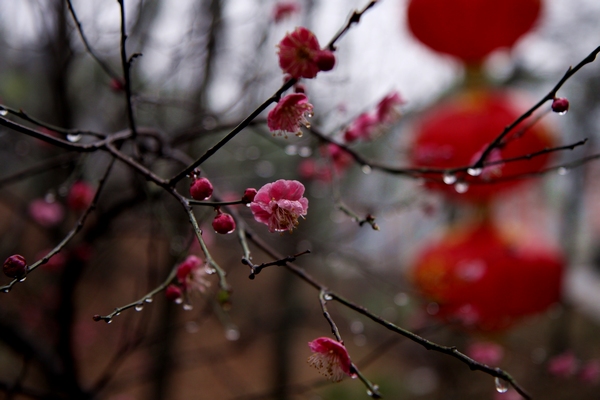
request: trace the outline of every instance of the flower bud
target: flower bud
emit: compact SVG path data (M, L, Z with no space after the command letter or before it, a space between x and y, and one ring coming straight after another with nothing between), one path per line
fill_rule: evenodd
M175 302L182 297L182 291L180 287L176 285L170 284L165 290L165 296L167 300Z
M20 278L24 277L27 273L27 264L25 258L21 255L16 254L11 256L6 259L3 265L3 271L5 275L11 278Z
M334 53L328 50L321 50L315 57L315 62L318 67L321 71L328 71L332 70L336 62Z
M257 193L257 190L254 188L247 188L244 192L244 194L241 201L244 203L249 203L253 201Z
M213 229L214 227L215 232L222 234L227 234L231 233L235 229L236 225L233 217L229 214L223 213L219 213L215 218L212 223Z
M551 108L552 108L552 111L561 114L563 114L567 112L569 108L569 103L568 99L564 98L554 98Z
M82 211L88 208L91 204L94 198L95 193L93 188L87 183L83 181L76 181L72 186L68 194L67 199L67 204L69 208L75 211Z
M201 200L206 200L210 198L213 192L213 186L207 178L198 178L193 181L190 187L190 193L193 199L203 201Z

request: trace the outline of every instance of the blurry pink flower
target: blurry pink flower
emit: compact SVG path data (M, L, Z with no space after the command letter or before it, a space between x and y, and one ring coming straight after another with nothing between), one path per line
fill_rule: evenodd
M401 115L399 110L399 106L405 103L405 102L397 91L393 91L382 99L378 104L376 108L376 113L378 122L382 124L389 124L394 122L399 119Z
M283 1L276 4L273 10L273 20L276 24L288 18L294 14L300 12L300 6L295 2L288 1L288 2Z
M595 384L600 381L600 360L596 359L589 361L581 367L578 376L579 380L586 383Z
M176 273L177 280L183 289L187 292L192 290L196 290L200 292L205 292L206 288L210 286L210 282L205 279L207 271L202 261L196 255L191 255L187 257L185 261L178 265Z
M329 143L326 147L326 155L328 155L332 161L334 165L334 167L338 173L344 171L348 167L354 162L354 158L346 151L338 145L333 143Z
M94 190L89 184L83 181L77 181L72 185L70 190L67 196L67 204L69 208L75 211L81 211L87 209L91 204L95 195Z
M298 224L298 218L307 214L308 200L303 196L305 189L303 184L294 180L278 180L278 181L264 185L257 193L250 207L255 219L269 227L270 232L292 231Z
M327 337L320 337L308 343L309 348L313 353L308 359L308 363L319 371L323 375L334 382L338 382L342 380L345 375L352 376L356 375L352 371L352 364L346 348L341 343Z
M354 120L350 126L344 133L344 138L346 142L350 143L360 139L367 141L371 140L378 125L378 121L376 117L369 113L362 113Z
M176 285L172 284L170 284L165 290L165 296L167 300L172 301L178 304L182 303L183 299L182 298L183 293L180 287Z
M276 106L268 113L267 122L270 131L276 132L280 135L283 133L286 138L286 133L295 133L298 137L302 135L300 128L301 125L310 126L306 118L312 116L313 106L308 102L308 98L303 93L294 93L286 96L279 100Z
M550 359L548 363L547 368L548 372L553 375L560 378L567 378L571 376L575 373L577 369L577 365L578 361L575 356L570 350L561 354Z
M285 73L290 74L292 78L314 78L320 70L330 70L335 63L335 57L331 51L327 50L321 50L316 36L309 30L303 27L298 27L293 32L286 35L278 45L279 65Z
M309 180L316 180L320 181L327 182L331 181L332 176L331 171L327 166L311 158L302 160L298 166L298 174L303 178Z
M479 362L484 364L491 365L498 365L502 359L504 355L503 347L498 344L490 342L475 342L470 345L466 350L466 354L470 357Z
M56 254L49 259L47 263L41 265L42 268L49 271L56 272L61 271L67 261L67 257L65 255L65 250ZM41 259L47 255L52 249L48 248L38 253L36 259Z
M62 221L64 214L64 210L61 204L54 202L51 203L47 202L43 199L36 199L29 204L29 214L38 224L44 227L54 227Z

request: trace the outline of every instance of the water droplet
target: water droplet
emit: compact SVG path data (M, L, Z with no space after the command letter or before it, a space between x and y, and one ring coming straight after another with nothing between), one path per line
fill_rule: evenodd
M457 181L457 177L454 175L449 173L445 173L442 178L444 183L448 185L452 185L453 184Z
M8 287L3 289L2 290L3 293L8 293L10 292L10 288Z
M183 299L182 298L178 298L174 300L175 304L179 304L178 305L183 303Z
M331 294L326 294L322 297L327 301L329 301L333 300L333 296L329 295Z
M23 277L18 280L20 282L24 282L26 279L26 277Z
M80 141L82 136L81 134L67 134L66 138L69 142L74 143L76 143Z
M52 192L48 192L44 197L44 201L47 203L53 203L56 201L56 197L54 193Z
M456 192L461 194L467 192L469 188L469 185L465 182L460 181L462 182L457 182L454 186L454 188Z
M373 392L371 390L367 390L367 392L366 392L369 397L372 397L373 396Z
M497 377L495 379L495 387L497 392L500 393L504 393L508 391L508 387L507 382Z
M467 171L468 175L475 177L481 175L481 174L483 170L482 168L468 168Z
M183 309L187 311L189 311L193 309L193 306L191 304L187 303L183 305Z
M152 297L148 297L143 300L147 303L151 303L153 302L153 298Z
M240 333L238 329L234 327L233 327L226 329L225 335L226 339L230 341L235 341L239 339L240 335Z
M566 111L557 112L558 115L563 115L567 114L567 111L569 110L564 110Z
M304 146L299 149L298 154L302 157L307 158L305 157L310 157L312 154L312 150L310 147Z
M8 115L8 110L7 110L3 108L0 109L0 114L1 116L5 116Z
M208 275L212 275L216 273L216 269L212 268L207 266L205 269L206 274Z
M118 312L113 316L119 316L121 313L122 312Z
M569 170L568 169L564 167L559 167L557 171L558 175L563 176L567 174L568 174Z
M144 306L143 303L139 303L135 305L134 310L140 312L138 311L142 311Z
M107 324L111 324L113 322L112 319L107 319L105 320Z
M314 115L314 113L313 112L310 112L306 113L306 115L308 118L312 118Z
M297 153L297 146L293 145L289 145L285 147L285 153L288 155L296 155Z
M361 168L362 172L365 174L370 174L372 172L372 168L368 165L363 165Z

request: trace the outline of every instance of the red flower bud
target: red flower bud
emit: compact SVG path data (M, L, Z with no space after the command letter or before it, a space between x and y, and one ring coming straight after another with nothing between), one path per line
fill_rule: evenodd
M223 213L219 213L215 218L212 223L213 229L218 233L223 234L227 234L231 233L235 229L236 225L233 217L229 214Z
M82 211L88 208L91 204L95 195L94 190L89 184L83 181L76 181L72 186L67 197L67 204L69 208L75 211Z
M552 108L552 111L561 114L563 114L567 112L569 108L569 103L568 99L564 98L554 98L551 108Z
M334 53L328 50L321 50L315 57L315 62L318 67L321 71L328 71L332 70L336 62Z
M244 194L242 198L242 202L247 203L249 203L253 201L257 193L257 190L254 188L247 188L244 193Z
M206 200L210 198L213 192L213 186L207 178L198 178L193 181L190 187L190 193L193 199L198 200Z
M5 275L11 278L23 278L27 273L27 263L25 259L22 255L15 254L11 256L6 259L3 265L3 271Z
M177 302L182 296L182 291L180 287L176 285L171 284L166 288L165 293L165 297L170 301Z

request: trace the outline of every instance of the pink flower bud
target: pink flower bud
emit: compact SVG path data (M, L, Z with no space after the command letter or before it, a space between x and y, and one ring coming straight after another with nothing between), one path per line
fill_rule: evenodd
M230 214L224 213L219 213L215 218L212 223L213 229L214 227L215 232L222 234L228 234L234 231L236 226L235 222L233 218Z
M569 108L569 103L568 99L564 98L554 98L551 108L552 108L552 111L561 114L563 114L567 112Z
M310 350L314 353L308 358L308 363L329 379L335 382L341 381L345 374L352 377L355 376L349 355L344 345L337 341L326 337L320 337L308 343Z
M11 256L6 259L3 265L3 271L5 275L11 278L20 278L24 277L27 273L27 264L25 258L21 255L16 254Z
M198 200L206 200L210 198L213 192L213 186L207 178L198 178L193 181L190 187L190 193L193 199Z
M177 302L177 300L181 299L182 295L182 291L180 287L176 285L171 284L166 288L165 293L165 297L170 301Z
M334 53L328 50L322 50L317 53L315 57L315 62L318 67L321 71L328 71L332 70L335 65L336 60Z
M257 193L257 190L254 188L247 188L244 193L244 194L242 198L242 202L247 203L249 203L253 201Z
M87 183L83 181L78 181L73 184L68 194L67 199L67 204L69 208L75 211L81 211L87 209L91 204L93 200L94 196L94 191L92 187Z

